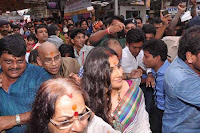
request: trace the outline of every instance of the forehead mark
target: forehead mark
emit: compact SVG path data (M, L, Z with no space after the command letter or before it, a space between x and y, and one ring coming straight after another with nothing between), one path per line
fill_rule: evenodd
M78 118L76 117L78 117L78 112L76 111L77 109L77 105L75 103L72 107L72 108L74 111L74 117Z
M55 54L52 52L50 52L50 55L53 56Z
M72 104L72 108L75 112L77 109L77 105L75 103L73 106Z
M71 94L67 94L68 97L71 98L74 96ZM72 106L72 108L73 108L73 107Z
M74 117L77 118L78 116L78 112L76 112L78 111L74 112Z

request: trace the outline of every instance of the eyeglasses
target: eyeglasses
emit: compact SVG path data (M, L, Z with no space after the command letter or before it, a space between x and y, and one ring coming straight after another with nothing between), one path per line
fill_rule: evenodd
M42 59L38 56L44 63L45 65L49 65L53 63L53 61L56 63L60 62L61 58L60 54L56 56L52 59L50 58L44 60Z
M50 119L50 122L57 128L61 130L64 129L68 128L72 126L75 120L77 120L82 123L82 122L86 122L84 121L89 120L89 117L90 119L92 115L92 111L86 106L86 110L87 112L80 116L77 117L79 118L75 118L72 120L68 120L61 122L58 124L57 125L53 119Z

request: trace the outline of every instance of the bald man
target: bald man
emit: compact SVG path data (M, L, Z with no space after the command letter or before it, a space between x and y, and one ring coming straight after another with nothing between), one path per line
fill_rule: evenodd
M121 59L122 55L122 47L120 43L117 39L113 38L110 39L108 39L105 41L104 42L102 46L105 47L111 48L112 49L117 53L119 61Z
M109 39L105 41L104 42L102 46L105 47L111 48L112 49L117 53L119 61L120 59L121 61L122 55L122 47L120 43L117 39L113 38L112 38L110 39ZM123 75L123 79L127 79L126 80L130 79L134 79L142 76L142 70L138 69L133 70L130 74L129 72L128 76L125 72Z
M68 57L64 57L62 58L60 53L57 47L52 43L48 42L44 42L38 49L38 54L37 61L38 65L46 69L46 71L50 73L51 74L53 78L62 77L69 77L69 74L72 73L78 73L80 66L76 59L75 59Z

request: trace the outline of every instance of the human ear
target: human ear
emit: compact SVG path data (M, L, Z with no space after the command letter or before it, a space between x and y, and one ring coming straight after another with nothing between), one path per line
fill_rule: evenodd
M41 59L38 57L37 58L37 62L40 67L43 67Z
M72 44L74 44L74 39L71 39Z
M197 59L194 57L197 57L190 52L186 52L186 59L190 65L191 64Z

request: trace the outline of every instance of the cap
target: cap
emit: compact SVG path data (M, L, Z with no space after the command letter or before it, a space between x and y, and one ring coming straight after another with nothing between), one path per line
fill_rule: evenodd
M133 18L129 18L131 19L126 19L124 22L124 24L125 26L129 24L130 23L132 23L136 25L137 27L137 21Z

